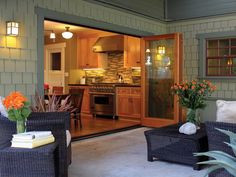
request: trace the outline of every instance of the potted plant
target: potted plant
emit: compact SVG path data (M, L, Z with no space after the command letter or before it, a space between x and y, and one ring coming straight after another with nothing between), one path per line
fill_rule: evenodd
M213 158L213 160L203 161L205 162L200 162L197 164L207 164L212 165L208 170L205 176L218 169L223 168L230 174L235 177L236 177L236 158L224 152L220 151L210 151L208 152L195 153L194 155L197 156L207 156ZM232 148L233 153L236 155L236 134L230 131L216 128L219 131L227 135L230 139L230 143L226 142L223 143L225 143Z
M50 96L51 95L46 96L49 98L47 99L45 99L44 96L40 96L37 92L34 97L34 99L33 103L30 107L33 113L34 112L65 112L69 111L72 107L71 108L71 104L69 100L70 96L68 96L63 100L59 97L54 94Z
M12 92L3 100L3 104L7 110L8 115L8 119L12 121L16 121L17 133L21 133L25 132L25 123L27 119L31 112L29 107L30 105L26 97L24 97L22 93L18 92Z
M197 109L203 109L206 105L206 103L205 102L207 97L211 95L211 93L215 91L216 89L216 87L209 81L204 80L202 81L193 80L189 82L186 82L188 81L178 84L174 84L171 88L172 92L178 96L180 105L186 108L187 108L187 116L186 121L189 122L196 124L198 124L200 120L196 114Z

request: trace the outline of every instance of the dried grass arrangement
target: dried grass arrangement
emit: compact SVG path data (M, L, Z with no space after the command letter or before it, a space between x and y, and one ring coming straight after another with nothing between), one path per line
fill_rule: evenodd
M48 95L48 100L43 97L45 96L40 96L37 92L34 97L34 100L32 106L30 107L33 113L34 112L66 112L71 110L72 108L72 106L70 100L70 96L68 96L62 101L61 102L62 98L57 96L53 94L54 95Z

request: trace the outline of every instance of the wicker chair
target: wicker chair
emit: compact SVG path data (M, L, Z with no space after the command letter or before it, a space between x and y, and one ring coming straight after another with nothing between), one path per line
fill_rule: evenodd
M229 142L229 137L222 133L216 130L215 128L218 128L228 130L236 133L236 124L227 123L219 122L205 122L208 139L208 143L209 149L210 151L215 150L217 150L222 151L234 156L234 154L231 148L223 142ZM223 169L219 169L209 174L209 177L234 177L225 170Z
M48 130L52 131L52 132L55 137L56 141L59 145L59 173L61 177L67 177L68 175L68 166L71 162L71 143L67 148L66 139L66 130L70 130L70 113L68 112L34 112L36 113L31 113L31 114L27 121L27 131L33 131Z
M55 136L56 142L58 145L58 157L54 157L59 160L59 164L55 169L58 174L57 176L62 177L68 177L68 166L71 162L71 144L67 148L66 139L66 130L68 130L70 125L70 112L43 112L41 113L32 113L28 119L27 124L27 131L33 131L48 130L52 131L53 135ZM16 127L15 122L12 122L7 119L2 119L0 115L0 138L4 138L8 140L4 142L6 143L0 141L0 145L2 145L0 151L0 177L6 177L1 174L1 168L4 163L4 167L9 166L9 170L13 168L10 168L12 164L22 166L26 165L26 166L30 163L34 164L33 160L35 156L34 152L27 151L23 152L16 149L13 154L12 149L8 148L10 145L10 141L12 137L12 134L16 133ZM28 169L25 174L22 174L21 177L26 177L37 176L37 174L31 175L28 167ZM24 158L23 157L28 159L27 164L21 164L20 158ZM46 163L44 158L39 158L41 164L42 160L42 165ZM14 176L15 172L11 172L11 176L12 177ZM42 169L42 167L38 166L38 169ZM11 159L6 161L5 159ZM40 173L39 176L43 176ZM40 157L40 154L37 155ZM17 177L17 170L16 175Z

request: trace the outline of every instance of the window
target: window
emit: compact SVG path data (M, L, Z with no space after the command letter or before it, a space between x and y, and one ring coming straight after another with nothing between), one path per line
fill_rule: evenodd
M236 79L236 32L234 31L229 31L225 32L219 32L209 33L199 34L198 33L197 38L199 41L198 55L199 57L199 78L214 79Z
M206 76L236 76L236 38L232 38L228 39L210 39L206 40Z
M62 70L61 69L61 53L59 52L55 53L51 53L51 70L58 71Z

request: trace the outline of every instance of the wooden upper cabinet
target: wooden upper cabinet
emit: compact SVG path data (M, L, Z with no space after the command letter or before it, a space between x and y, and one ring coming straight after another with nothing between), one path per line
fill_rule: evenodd
M78 59L77 57L78 62L78 66L79 68L83 68L87 66L87 67L89 66L88 59L88 39L84 38L80 38L82 39L78 39Z
M140 47L140 38L129 36L124 36L124 66L127 67L139 67L141 66L141 62Z
M92 51L92 48L96 41L97 41L98 37L85 37L83 38L79 38L78 41L78 59L77 57L78 63L78 68L104 68L106 65L106 59L103 54L96 53Z

